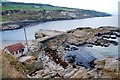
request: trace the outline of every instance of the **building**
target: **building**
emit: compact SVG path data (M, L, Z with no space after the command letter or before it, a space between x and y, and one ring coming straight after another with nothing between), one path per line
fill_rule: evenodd
M33 8L40 8L40 6L33 6Z
M4 52L9 53L7 54L12 54L13 55L17 58L27 53L28 51L28 49L21 43L15 43L17 44L10 45L4 48Z

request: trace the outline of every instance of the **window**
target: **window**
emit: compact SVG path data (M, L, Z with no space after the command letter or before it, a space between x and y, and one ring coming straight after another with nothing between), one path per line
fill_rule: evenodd
M22 52L24 52L24 49L22 49Z
M18 51L16 51L16 54L18 54Z
M21 53L22 51L20 48L19 52Z

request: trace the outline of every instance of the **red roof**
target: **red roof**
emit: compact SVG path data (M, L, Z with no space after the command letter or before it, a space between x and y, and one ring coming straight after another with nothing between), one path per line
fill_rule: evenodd
M19 50L25 48L23 44L21 43L17 43L6 47L11 53Z

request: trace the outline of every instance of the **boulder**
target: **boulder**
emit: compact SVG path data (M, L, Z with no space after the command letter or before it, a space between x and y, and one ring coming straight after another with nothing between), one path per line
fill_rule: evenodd
M37 32L36 31L35 36L36 39L41 38L48 36L48 35L44 33Z
M117 60L114 58L107 58L105 61L105 65L104 69L110 71L118 71L119 69L119 67L118 60Z
M65 74L64 77L64 78L68 78L74 74L76 74L74 73L78 70L76 69L74 69L70 72Z
M97 65L94 66L96 67L94 68L103 69L105 65L105 60L96 60L93 62Z
M30 75L34 74L34 72L43 68L43 63L40 61L35 62L37 61L33 62L30 64L28 64L26 65L30 72Z

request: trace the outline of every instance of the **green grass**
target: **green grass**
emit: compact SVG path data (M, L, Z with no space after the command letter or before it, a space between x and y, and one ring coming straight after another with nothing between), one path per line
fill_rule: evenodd
M7 5L3 5L2 8L0 5L0 9L1 7L2 9L1 8L0 11L15 10L22 10L29 11L27 10L31 11L35 11L34 10L36 11L43 10L76 10L72 8L56 7L54 6L49 6L45 5L43 6L39 6L39 8L35 8L34 5L18 4L20 5L16 4L5 4ZM24 14L25 15L21 14L23 15L19 14L13 14L10 16L15 18L13 19L19 19L17 18L21 19L22 17L22 19L27 17L27 16L31 17L34 16L34 18L36 18L35 15L37 14L33 15L32 16L27 14L28 15ZM3 16L2 17L2 22L9 21L10 20L8 16L9 15L5 15ZM18 15L19 15L19 16L18 17Z
M0 79L2 79L2 50L0 50Z
M33 5L19 5L15 4L13 5L9 4L6 6L2 6L2 11L11 10L73 10L73 8L66 8L60 7L46 6L41 6L38 8L34 8ZM0 7L1 9L1 5Z
M20 3L11 3L7 2L9 3L6 2L1 5L3 6L0 6L0 10L1 12L11 10L23 10L27 12L27 11L33 14L31 15L27 14L13 13L12 13L10 17L11 17L15 20L22 19L26 19L24 18L29 19L37 19L38 17L39 16L36 17L37 14L33 12L35 11L46 10L66 10L64 11L71 10L76 10L76 8L71 8L63 7L59 7L50 5L42 4L31 4L27 3L29 4L25 3L27 4L22 3L24 4ZM3 15L2 18L2 22L10 21L10 19L8 15ZM36 8L35 7L36 5L40 7Z
M11 10L31 10L35 9L31 7L33 6L20 5L6 5L8 6L3 6L2 9L2 11Z
M2 22L8 21L10 19L6 16L2 16Z

